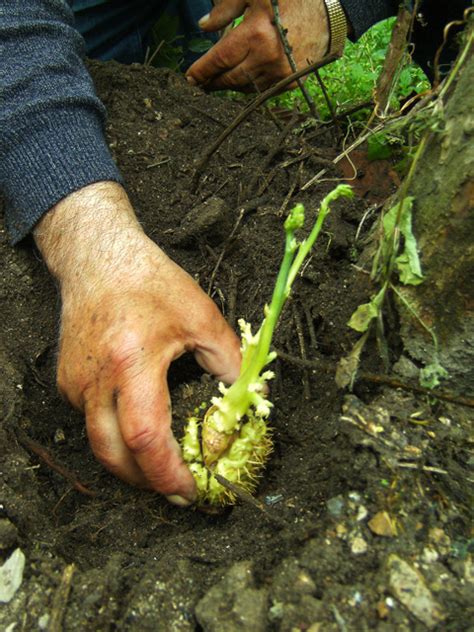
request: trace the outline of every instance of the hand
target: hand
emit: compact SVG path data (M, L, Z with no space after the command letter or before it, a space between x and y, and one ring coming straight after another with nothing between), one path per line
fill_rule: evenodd
M291 69L277 30L274 24L274 14L271 0L221 0L213 9L209 15L201 19L200 26L204 31L216 31L227 26L237 17L245 15L244 19L235 29L231 29L215 46L188 69L187 76L189 82L201 85L211 90L232 89L247 92L263 90L292 73ZM324 57L329 43L328 22L323 0L280 0L279 5L282 27L288 31L287 36L297 68L301 68Z
M171 432L170 400L166 378L169 364L186 351L193 351L201 367L230 383L237 377L240 363L239 341L214 304L187 273L169 259L143 232L121 187L113 183L99 183L87 187L69 196L46 215L35 230L35 239L50 269L61 284L62 312L58 376L58 386L73 405L85 412L87 430L91 446L97 458L113 473L132 484L151 488L169 496L171 501L184 505L195 498L194 480L182 460L179 447Z

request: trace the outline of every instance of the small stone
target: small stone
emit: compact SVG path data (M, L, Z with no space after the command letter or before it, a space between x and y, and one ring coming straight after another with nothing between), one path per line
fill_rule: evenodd
M337 496L328 500L326 504L328 511L331 515L335 517L339 517L342 513L344 509L344 500L342 496Z
M14 524L10 520L6 518L2 518L0 521L0 550L6 550L12 548L16 544L18 535L17 530Z
M271 495L265 496L264 501L266 505L271 506L272 506L281 502L284 498L285 497L281 494L274 494L276 495Z
M25 559L23 552L18 547L0 568L0 603L9 603L12 599L20 586L22 582Z
M368 549L368 545L362 536L358 535L353 538L351 542L351 551L354 555L358 555L366 553Z
M65 443L66 442L66 438L64 430L61 428L57 428L54 435L54 440L55 444L60 445Z
M230 227L229 220L232 217L230 209L223 199L216 197L210 197L202 203L190 210L185 217L178 228L173 231L172 239L174 245L181 246L187 246L195 242L195 240L205 238L214 245L220 243L228 236Z
M341 538L342 539L346 539L347 535L347 528L343 523L339 523L341 524L336 525L336 531L337 537Z
M365 520L368 515L368 511L366 507L364 505L360 505L357 512L356 520L359 522Z
M438 552L433 548L432 548L428 546L423 549L422 556L423 562L427 563L425 564L430 564L438 560L439 556Z
M361 496L358 492L354 491L352 491L348 493L348 496L350 500L356 503L359 503L361 500Z
M386 603L383 601L381 601L377 603L376 610L377 608L377 613L380 619L385 619L389 616L390 610Z
M429 532L428 537L429 541L435 545L438 550L442 555L446 555L450 553L451 547L451 541L448 535L440 528L432 528Z
M385 510L374 515L368 523L368 526L373 533L382 537L393 537L397 535L396 527L394 522L390 516Z
M394 596L418 619L430 629L436 626L445 619L445 615L440 605L434 598L431 592L426 585L422 575L405 561L396 555L391 555L388 560L389 574L389 583Z

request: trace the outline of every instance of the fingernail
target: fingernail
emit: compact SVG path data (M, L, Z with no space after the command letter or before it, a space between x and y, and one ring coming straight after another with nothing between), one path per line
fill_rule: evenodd
M205 26L207 22L208 22L210 17L210 13L209 13L205 15L198 21L198 23L200 27Z
M169 502L177 506L182 507L188 507L193 504L192 503L191 501L179 495L168 495L166 497Z
M195 79L190 75L187 75L186 78L187 81L190 85L195 86L197 85L197 83Z

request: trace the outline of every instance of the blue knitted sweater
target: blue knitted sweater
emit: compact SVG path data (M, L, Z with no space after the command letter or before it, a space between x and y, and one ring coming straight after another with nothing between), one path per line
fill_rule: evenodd
M95 93L92 81L83 62L84 42L74 25L73 13L68 0L0 0L0 190L4 198L7 227L13 242L17 242L28 233L45 212L70 193L94 182L109 180L121 182L121 175L109 152L104 134L104 108ZM396 13L397 0L341 0L352 25L354 36L358 37L375 22Z

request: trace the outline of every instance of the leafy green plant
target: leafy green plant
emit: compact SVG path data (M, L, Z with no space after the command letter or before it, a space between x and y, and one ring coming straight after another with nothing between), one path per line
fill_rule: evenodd
M391 18L375 25L355 43L347 42L343 57L335 62L321 69L319 73L331 102L335 110L344 110L358 103L371 101L377 79L382 69L393 26L397 18ZM416 64L409 64L401 71L395 93L393 106L397 107L399 102L414 92L419 93L429 88L429 84L422 70ZM275 98L270 104L288 109L308 110L307 105L299 88ZM306 82L306 88L313 99L317 109L324 119L330 119L330 114L326 100L315 77L309 77ZM359 112L358 116L363 119L367 119L368 109Z
M183 456L195 478L199 495L199 502L216 505L233 503L236 496L220 483L216 474L250 492L255 489L256 480L272 448L271 435L266 422L273 404L268 398L267 382L274 376L266 367L276 357L276 353L270 351L271 341L277 322L297 275L316 240L333 201L342 196L347 197L352 196L352 188L347 185L339 185L325 197L321 203L318 215L309 236L298 243L295 233L304 224L304 208L300 203L291 211L285 222L285 250L270 304L265 309L265 317L256 335L252 334L250 324L240 319L242 363L239 378L228 388L219 384L220 395L212 398L212 405L201 420L197 415L188 420L182 444Z

